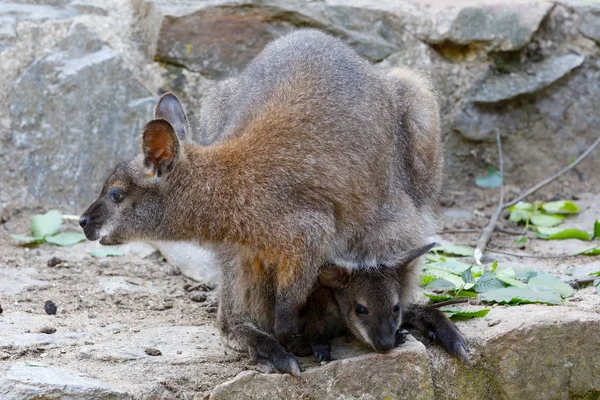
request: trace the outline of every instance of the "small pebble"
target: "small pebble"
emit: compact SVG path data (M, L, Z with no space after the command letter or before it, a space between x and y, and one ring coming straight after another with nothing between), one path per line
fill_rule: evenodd
M0 360L6 359L10 358L10 353L2 351L0 351Z
M145 351L146 354L152 356L161 356L162 354L163 353L159 350L154 348L146 348Z
M57 311L57 307L55 303L53 301L49 300L47 301L46 301L44 305L44 309L48 315L55 315Z
M0 304L0 314L2 314L3 310Z
M501 319L498 319L494 320L488 322L488 327L492 327L498 325L501 321Z
M63 263L64 261L58 257L52 257L47 263L48 267L54 267L58 265Z
M189 296L190 300L194 301L195 302L205 302L207 298L206 294L199 291L193 291L195 292L191 292Z
M90 341L84 341L84 345L94 345L94 342Z
M182 354L182 351L181 350L177 350L176 354L177 353L178 354Z
M217 307L212 306L207 308L206 307L206 312L209 313L213 313L217 312Z
M42 327L39 331L40 333L51 334L55 333L56 332L56 328L50 327Z
M166 302L164 303L152 306L150 309L154 311L162 311L173 308L173 303L169 302Z

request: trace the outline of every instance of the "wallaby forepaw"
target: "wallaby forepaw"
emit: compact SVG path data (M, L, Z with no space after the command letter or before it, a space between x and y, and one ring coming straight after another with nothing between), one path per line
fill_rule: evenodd
M301 371L300 366L297 360L293 355L282 350L277 352L269 357L259 356L255 357L255 361L260 370L265 373L273 373L277 372L282 373L288 373L297 377L301 376Z
M320 361L324 361L328 362L331 361L331 346L328 344L317 344L313 345L313 353L316 360Z
M394 347L397 347L406 342L408 332L402 329L398 329L396 332L395 336L395 340Z

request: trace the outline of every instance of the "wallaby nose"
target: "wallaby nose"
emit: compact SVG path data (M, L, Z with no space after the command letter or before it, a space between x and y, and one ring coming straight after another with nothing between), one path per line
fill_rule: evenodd
M387 352L391 350L392 350L393 347L395 342L395 337L383 337L379 339L378 340L379 351L383 352Z
M88 217L86 215L82 215L79 220L79 225L82 227L80 228L85 228L88 222Z

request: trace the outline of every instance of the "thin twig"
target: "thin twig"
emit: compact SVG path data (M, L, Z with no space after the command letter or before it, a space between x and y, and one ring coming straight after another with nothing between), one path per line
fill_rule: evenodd
M470 302L468 298L456 298L458 299L453 299L433 304L431 307L438 308L449 305L465 303L466 303Z
M600 278L598 277L591 277L589 278L584 278L576 280L573 280L569 282L568 281L569 285L575 289L580 289L582 285L593 284L597 278L598 279Z
M445 230L438 233L441 234L450 234L471 233L477 233L481 232L481 229L455 229L453 230ZM509 235L518 236L520 236L524 234L523 232L519 231L514 231L496 227L495 231Z
M474 255L475 262L479 265L481 265L481 258L491 237L491 236L495 229L499 218L504 208L504 187L503 182L500 185L500 196L496 210L483 230L476 244ZM504 181L504 167L501 142L500 134L498 130L496 130L496 135L498 150L500 175Z
M550 183L576 166L591 153L600 143L600 137L598 137L594 143L571 164L555 174L526 191L526 192L510 202L506 203L503 208L506 208L512 206L516 204L546 185Z
M541 256L535 255L519 254L502 251L493 249L487 249L488 252L500 254L512 256L524 258L547 259L555 259L566 258L581 257L581 254L577 255L578 254L565 254L559 255Z

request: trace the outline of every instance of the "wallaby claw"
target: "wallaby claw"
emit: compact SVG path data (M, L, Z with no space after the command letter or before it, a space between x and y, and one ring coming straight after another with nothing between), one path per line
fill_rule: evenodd
M255 361L260 370L266 373L280 372L281 373L287 373L296 377L301 377L301 371L300 366L296 358L292 354L282 351L275 354L273 354L269 357L257 356Z
M395 340L394 347L397 347L406 342L408 332L402 329L398 329L396 332L395 336Z
M468 343L466 339L454 324L448 321L448 326L442 327L438 327L438 332L429 331L429 337L444 348L448 353L464 362L465 364L470 365L470 361L467 347Z
M313 353L316 360L320 361L324 361L328 362L331 361L331 346L328 344L317 344L313 345Z

